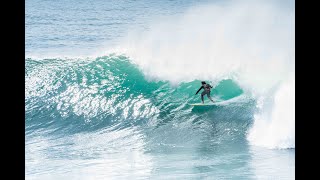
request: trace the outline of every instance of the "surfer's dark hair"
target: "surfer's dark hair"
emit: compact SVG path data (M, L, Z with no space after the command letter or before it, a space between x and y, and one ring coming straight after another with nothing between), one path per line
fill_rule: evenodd
M204 81L200 82L203 84L206 84L206 82Z

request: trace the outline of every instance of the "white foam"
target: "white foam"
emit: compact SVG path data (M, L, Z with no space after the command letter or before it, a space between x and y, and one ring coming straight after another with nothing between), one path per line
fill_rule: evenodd
M271 148L295 148L295 80L293 75L289 80L282 84L280 88L276 92L274 97L272 97L272 103L260 106L261 112L256 114L255 119L254 125L250 130L248 135L248 139L251 144ZM270 114L265 112L269 112L271 110ZM270 104L272 106L270 109Z

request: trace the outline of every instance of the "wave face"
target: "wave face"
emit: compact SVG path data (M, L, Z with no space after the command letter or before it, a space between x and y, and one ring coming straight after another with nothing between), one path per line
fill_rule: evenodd
M246 127L250 124L250 119L246 116L252 116L252 101L244 97L243 91L233 80L229 79L221 80L212 90L212 95L215 100L225 100L236 99L230 102L232 106L215 108L214 112L201 114L192 108L188 103L196 102L200 102L200 97L194 95L201 84L199 79L183 83L177 86L173 86L167 81L151 81L147 79L136 65L131 63L127 57L116 55L111 55L92 59L48 59L40 60L26 59L26 95L26 134L30 133L36 130L47 129L51 129L53 133L75 133L99 130L109 127L115 124L119 124L124 128L131 125L157 127L169 121L177 121L181 123L185 121L208 121L215 119L221 123L227 123L225 115L229 111L239 111L238 119L243 119L243 124L238 125ZM246 129L245 127L240 133L244 134ZM239 104L245 104L245 107L239 106ZM242 112L243 108L247 110ZM210 115L214 114L214 118Z

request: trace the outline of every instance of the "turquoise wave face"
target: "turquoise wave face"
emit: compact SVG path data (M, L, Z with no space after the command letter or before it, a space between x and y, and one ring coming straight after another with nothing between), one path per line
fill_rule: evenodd
M148 80L136 65L131 63L127 57L123 56L110 55L91 59L46 59L40 60L26 59L26 69L25 73L26 87L26 134L44 130L49 133L64 134L98 130L118 124L120 128L124 128L128 126L142 126L156 128L171 121L180 123L186 120L191 120L197 122L205 120L228 123L230 129L230 122L240 119L245 119L243 126L243 134L249 123L247 117L252 115L252 106L248 100L245 106L236 104L224 107L212 107L196 109L189 105L189 103L200 102L200 95L194 96L195 93L201 85L200 80L194 80L190 82L184 82L174 87L167 81L154 81ZM239 97L244 94L241 88L231 79L221 81L212 89L211 96L216 99L225 100L233 99ZM230 121L226 121L226 119L234 119Z

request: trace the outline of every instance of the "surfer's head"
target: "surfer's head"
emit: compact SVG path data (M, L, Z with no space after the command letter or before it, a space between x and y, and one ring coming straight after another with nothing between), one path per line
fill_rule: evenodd
M206 84L206 82L204 81L200 82L203 84Z

